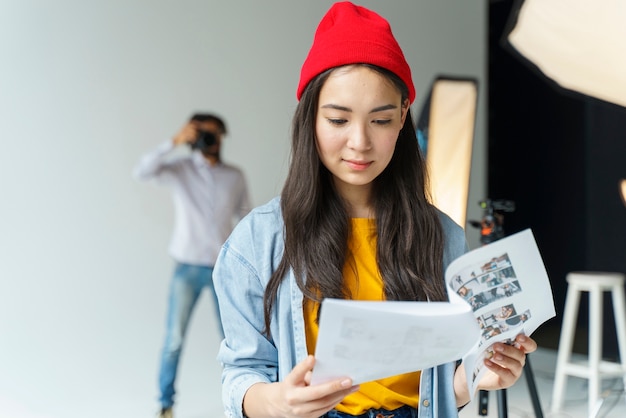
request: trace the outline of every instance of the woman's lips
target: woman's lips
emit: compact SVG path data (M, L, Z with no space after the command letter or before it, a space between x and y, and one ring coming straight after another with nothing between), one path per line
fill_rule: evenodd
M344 160L348 167L354 170L361 171L367 169L372 163L371 161L367 161L349 160Z

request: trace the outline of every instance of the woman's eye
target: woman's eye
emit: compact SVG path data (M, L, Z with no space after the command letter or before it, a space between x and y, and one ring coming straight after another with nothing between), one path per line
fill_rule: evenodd
M378 119L380 120L375 120L372 122L378 125L386 125L392 122L391 121L390 119Z
M347 121L346 119L334 118L329 118L327 119L330 124L337 125L341 125L346 123Z

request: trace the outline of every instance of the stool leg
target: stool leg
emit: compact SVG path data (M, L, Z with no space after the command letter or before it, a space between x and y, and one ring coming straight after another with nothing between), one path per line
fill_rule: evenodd
M589 396L588 403L589 413L589 417L593 417L598 401L600 390L600 364L602 357L602 347L603 295L602 290L592 290L589 294L590 305L589 320L589 329L590 333L589 340L589 386L588 390Z
M623 286L615 286L612 292L612 298L614 313L618 342L620 361L621 366L625 373L623 379L625 388L626 386L626 306Z
M573 345L576 323L580 298L580 292L577 286L570 283L566 296L564 313L559 344L551 408L552 412L557 412L562 408L564 391L566 386L566 366L569 361Z

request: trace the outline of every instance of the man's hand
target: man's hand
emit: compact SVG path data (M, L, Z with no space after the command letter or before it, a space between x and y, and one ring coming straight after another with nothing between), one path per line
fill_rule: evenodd
M174 145L177 146L179 145L193 143L196 139L198 135L197 125L192 121L184 125L178 133L174 136L173 141Z

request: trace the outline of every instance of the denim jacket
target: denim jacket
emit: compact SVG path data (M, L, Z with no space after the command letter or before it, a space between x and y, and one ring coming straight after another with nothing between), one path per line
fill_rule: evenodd
M271 340L263 334L264 325L263 296L268 280L277 267L283 255L283 223L278 196L266 204L255 209L239 223L223 246L215 266L213 277L225 334L218 353L218 360L223 364L222 385L222 395L226 416L230 418L244 418L242 408L244 395L253 384L282 381L295 365L307 357L303 309L303 296L291 271L279 288L278 296L271 319ZM458 416L453 386L454 362L421 371L419 418L449 418ZM441 212L440 217L445 235L444 267L467 250L467 244L463 229Z

